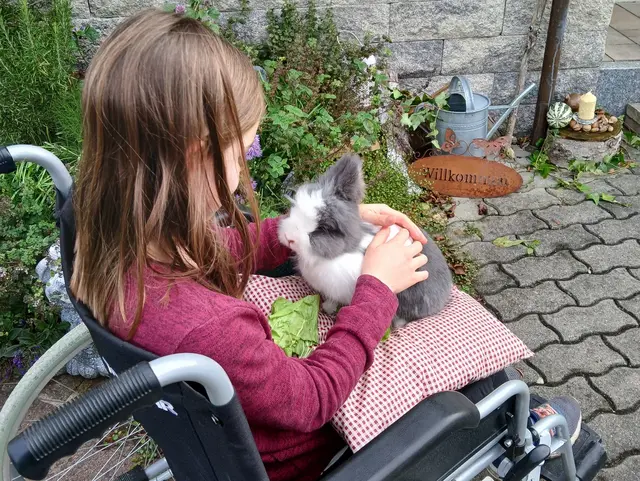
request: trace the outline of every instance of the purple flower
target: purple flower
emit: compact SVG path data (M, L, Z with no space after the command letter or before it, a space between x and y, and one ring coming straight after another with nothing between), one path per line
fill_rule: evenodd
M12 361L13 366L17 369L20 374L22 375L27 371L24 367L23 360L23 355L22 351L18 350L14 353Z
M262 156L262 152L260 144L260 136L258 135L257 134L253 142L249 148L246 153L246 160L249 161L255 158L261 157Z
M175 13L180 14L184 14L186 11L186 6L183 4L177 4L175 8Z
M255 180L251 179L251 186L253 191L256 191L258 183Z

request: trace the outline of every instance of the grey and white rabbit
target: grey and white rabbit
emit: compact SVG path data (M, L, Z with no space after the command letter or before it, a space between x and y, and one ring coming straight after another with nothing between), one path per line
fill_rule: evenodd
M350 304L362 266L365 251L379 228L362 221L359 214L359 204L363 201L365 192L361 160L357 155L347 154L339 160L315 182L301 185L293 197L289 215L281 221L279 228L279 240L296 254L297 266L303 278L324 297L323 309L332 315L339 305ZM393 327L400 327L409 322L436 314L443 309L449 298L452 286L452 276L446 260L434 241L427 235L428 242L421 251L428 257L428 263L419 270L428 270L429 278L398 294L399 305ZM389 240L399 232L399 227L393 225Z

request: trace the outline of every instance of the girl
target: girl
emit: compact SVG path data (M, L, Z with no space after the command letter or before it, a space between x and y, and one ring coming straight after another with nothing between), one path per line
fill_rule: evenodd
M343 443L327 424L373 360L374 349L391 323L398 304L395 294L426 278L428 273L416 271L428 261L421 255L423 235L405 216L383 206L361 206L362 219L385 226L396 223L407 228L387 244L388 229L383 229L368 249L352 303L341 310L326 342L306 359L288 358L272 340L266 317L254 306L239 299L252 271L272 268L284 263L291 253L277 242L277 219L249 225L233 200L237 188L246 194L257 219L255 200L251 193L244 154L254 138L265 107L260 82L248 58L194 19L156 11L145 11L126 21L103 43L88 70L83 92L84 144L75 193L77 228L77 251L71 287L76 297L91 308L97 320L118 336L159 356L182 352L206 354L217 361L229 375L243 407L271 480L316 480ZM232 228L216 225L216 213L226 213ZM416 241L405 247L410 232Z

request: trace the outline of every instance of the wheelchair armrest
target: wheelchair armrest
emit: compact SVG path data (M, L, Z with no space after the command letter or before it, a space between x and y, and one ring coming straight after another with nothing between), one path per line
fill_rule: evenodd
M322 477L322 481L351 481L355 480L380 481L393 479L424 456L431 448L444 440L450 435L462 429L476 428L480 421L480 415L475 405L459 392L443 392L427 398L390 426L376 438L342 464L329 471L326 475Z

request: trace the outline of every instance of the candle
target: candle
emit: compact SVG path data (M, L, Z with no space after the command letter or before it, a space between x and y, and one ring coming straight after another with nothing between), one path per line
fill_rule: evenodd
M595 111L597 98L589 90L589 92L581 96L580 100L579 105L578 117L582 120L592 120L595 116Z

